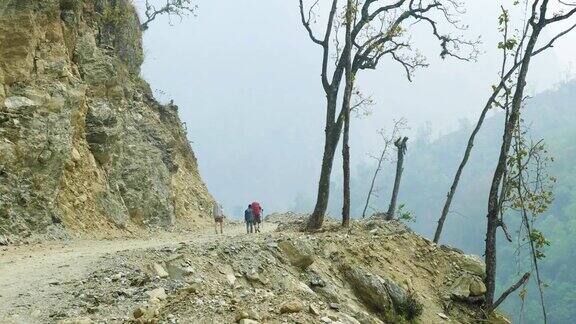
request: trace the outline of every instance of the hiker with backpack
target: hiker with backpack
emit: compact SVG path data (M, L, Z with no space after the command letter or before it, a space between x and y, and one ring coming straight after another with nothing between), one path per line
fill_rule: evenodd
M253 215L253 220L255 232L258 233L260 232L260 226L263 210L259 203L258 202L254 202L250 205Z
M215 231L217 235L218 233L218 223L220 226L220 234L223 234L223 225L224 215L222 211L222 207L216 201L213 206L213 207L212 211L215 222Z
M244 217L246 225L246 228L247 234L253 233L254 228L253 227L254 217L253 212L251 206L251 204L249 204L247 209L246 209L244 213Z

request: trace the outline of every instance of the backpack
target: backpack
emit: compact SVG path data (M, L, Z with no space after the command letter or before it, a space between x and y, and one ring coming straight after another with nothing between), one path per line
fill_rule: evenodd
M261 213L262 209L259 203L257 202L253 202L251 205L251 206L254 216L259 217Z

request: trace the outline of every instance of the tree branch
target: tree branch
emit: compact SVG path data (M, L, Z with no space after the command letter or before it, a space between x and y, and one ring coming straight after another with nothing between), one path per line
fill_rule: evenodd
M189 13L193 14L197 8L197 6L193 5L191 0L167 0L164 6L159 9L152 5L149 0L145 0L145 13L146 19L140 26L141 30L146 30L149 28L149 24L157 18L157 16L164 14L168 14L168 16L175 15L181 18Z
M537 55L545 50L553 47L555 42L560 38L564 36L571 31L576 28L576 24L575 24L563 31L551 39L548 43L537 50L536 49L532 55L533 56Z
M508 288L505 292L503 292L501 296L493 303L492 310L497 308L510 294L517 290L517 289L528 281L530 277L530 273L526 272L523 276L519 281L512 286Z
M324 42L315 37L310 25L311 15L311 13L314 7L318 4L319 0L315 0L317 1L309 8L307 19L305 16L303 2L303 0L299 0L299 4L301 20L303 26L304 26L308 33L311 40L315 43L321 46L324 46Z

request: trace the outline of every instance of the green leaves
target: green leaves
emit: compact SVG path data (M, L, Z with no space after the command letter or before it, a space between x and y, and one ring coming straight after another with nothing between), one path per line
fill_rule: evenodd
M499 42L498 45L498 49L502 49L511 50L515 48L517 44L517 40L513 38L509 38L511 39L508 39L504 42Z
M398 208L397 215L398 215L398 219L403 221L410 222L415 222L416 220L415 216L413 215L412 211L407 210L405 204L403 203L401 203Z
M509 14L508 10L503 10L499 17L498 18L498 22L499 26L502 26L508 23L509 21Z

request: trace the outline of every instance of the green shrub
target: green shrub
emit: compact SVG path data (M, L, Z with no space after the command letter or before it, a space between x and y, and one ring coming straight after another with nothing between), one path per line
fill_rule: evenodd
M406 300L397 307L397 311L408 320L412 320L418 317L422 314L423 310L423 304L419 300L413 291L409 291L406 296Z

